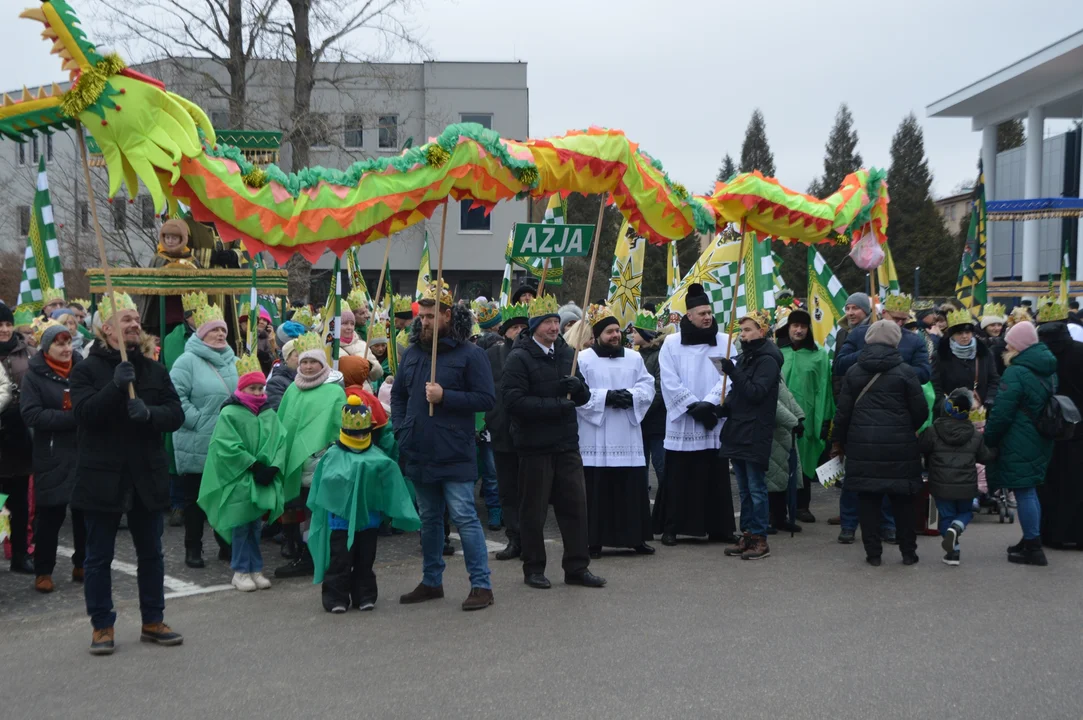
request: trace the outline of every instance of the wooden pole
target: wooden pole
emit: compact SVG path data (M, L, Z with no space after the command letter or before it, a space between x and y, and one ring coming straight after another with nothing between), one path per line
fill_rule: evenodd
M871 291L870 295L871 307L871 316L872 322L876 322L878 320L877 305L878 296L877 279L878 268L873 268L870 272L870 287Z
M589 307L589 300L594 271L596 263L604 212L608 196L608 192L603 192L600 198L600 202L597 220L595 230L591 258L582 308L584 313L583 321L586 322L586 312ZM574 350L573 359L570 375L575 376L577 369L580 349L577 345Z
M545 258L543 265L538 291L538 297L541 297L544 291L546 280L547 272L549 268L550 264L549 258Z
M89 168L88 158L82 125L76 121L74 130L77 134L85 182L87 187L88 202L92 216L99 255L106 287L106 295L113 310L112 317L114 332L119 340L118 347L122 362L128 362L127 349L121 332L110 268L96 208L96 200ZM129 384L129 398L136 398L133 384Z
M438 270L436 282L436 303L435 310L436 316L434 322L431 356L431 362L430 383L436 383L436 371L437 351L439 336L439 322L442 311L440 300L442 296L443 282L443 257L446 238L446 228L449 209L449 201L445 200L442 216L442 223L438 256ZM434 415L435 404L429 403L429 417Z
M372 313L368 327L366 329L366 345L369 341L373 324L378 321L379 307L386 277L385 275L388 263L391 239L389 235L387 239L383 261L381 267L377 291L373 303ZM395 338L389 338L392 342Z
M730 315L727 329L727 344L725 357L728 359L731 355L733 336L733 324L736 319L737 303L737 291L741 282L745 249L745 242L747 226L745 219L742 219L741 228L741 238L739 252L739 259L737 269ZM723 375L723 381L722 396L724 400L728 383L728 375ZM746 295L746 304L748 299Z

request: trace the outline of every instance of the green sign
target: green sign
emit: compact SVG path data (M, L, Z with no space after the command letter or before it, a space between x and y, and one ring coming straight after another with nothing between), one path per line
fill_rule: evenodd
M594 232L594 225L584 225L516 223L514 230L513 249L512 254L517 257L558 257L585 256L589 252Z

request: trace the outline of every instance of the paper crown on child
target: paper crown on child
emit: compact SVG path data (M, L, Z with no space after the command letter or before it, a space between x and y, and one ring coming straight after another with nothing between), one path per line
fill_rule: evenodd
M506 304L501 311L502 322L506 323L511 320L516 319L521 319L526 320L529 316L529 305L525 303Z
M325 341L322 336L313 332L307 332L293 340L293 346L299 355L307 351L314 350L324 350Z
M658 332L658 315L640 309L637 313L633 321L633 327L638 330L643 330L654 333Z
M398 332L395 339L397 345L405 348L409 346L409 335L408 331L404 328Z
M359 309L364 306L367 306L368 302L367 294L359 288L355 288L347 295L346 300L352 310Z
M470 338L473 340L481 336L483 333L481 326L476 322L472 324L470 335Z
M43 306L49 305L52 302L60 301L64 302L65 300L63 288L41 288Z
M371 445L372 413L369 407L363 403L358 396L350 395L342 410L342 420L340 434L340 441L348 447L357 450L365 450Z
M99 307L100 316L103 323L109 320L116 312L133 311L137 310L136 304L128 294L121 292L115 292L115 308L108 294L104 296Z
M303 306L296 309L291 319L305 327L306 331L310 329L314 326L314 318L311 310L308 306Z
M615 315L607 305L601 304L590 304L587 310L587 321L592 328L610 318L616 319Z
M412 317L413 313L412 306L413 300L411 297L402 295L394 295L392 299L392 304L393 314L398 315L402 315Z
M911 309L913 302L912 296L903 293L897 294L888 294L883 303L885 312L902 313L909 313Z
M1002 323L1007 314L1007 309L1005 305L997 303L987 303L983 308L982 317L983 319L991 317L999 319Z
M375 321L370 324L367 333L367 340L370 345L375 344L386 344L387 340L387 327L382 321Z
M1039 297L1037 319L1039 323L1062 321L1068 319L1068 309L1066 305L1060 302L1059 298L1052 295Z
M949 329L963 326L972 327L974 323L974 319L969 310L965 309L952 310L947 316L947 321Z
M263 372L258 359L255 355L245 354L236 359L235 365L239 376L243 376L249 373L258 372Z
M987 411L983 404L973 409L969 412L969 418L972 423L986 422L987 417Z
M441 286L438 292L436 281L428 284L423 291L419 302L424 303L435 303L438 301L440 305L450 307L454 302L452 294L446 281L440 281Z
M769 311L762 309L747 311L738 321L738 325L747 320L755 322L761 329L766 330L770 327L771 321Z
M210 304L206 304L195 309L192 313L192 320L197 328L209 322L224 320L224 315L222 309L215 305Z
M73 298L68 301L69 306L78 305L85 310L91 307L91 303L89 300L81 298Z
M199 291L188 293L181 295L181 300L183 309L186 314L193 312L200 307L210 304L206 292Z
M497 303L489 301L472 301L471 306L479 325L484 329L490 329L500 323L501 319L501 312Z
M551 295L545 294L531 300L529 304L528 317L533 318L549 315L558 315L559 304L555 297Z

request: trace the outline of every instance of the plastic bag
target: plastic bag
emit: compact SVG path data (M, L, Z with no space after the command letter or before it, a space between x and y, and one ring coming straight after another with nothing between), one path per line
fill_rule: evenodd
M874 234L870 233L863 236L853 245L849 254L851 258L858 267L866 271L870 271L880 266L886 257L884 251Z

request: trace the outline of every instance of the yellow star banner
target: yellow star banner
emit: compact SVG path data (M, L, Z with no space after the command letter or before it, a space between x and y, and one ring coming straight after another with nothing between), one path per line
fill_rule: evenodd
M699 283L709 290L713 286L722 283L721 276L731 272L728 265L737 263L740 253L741 241L727 241L724 235L718 234L703 252L681 281L677 288L663 305L663 309L681 314L685 313L685 298L688 286L694 283Z
M626 219L619 230L612 269L607 304L623 328L633 323L639 308L642 285L644 260L647 241L635 235Z

